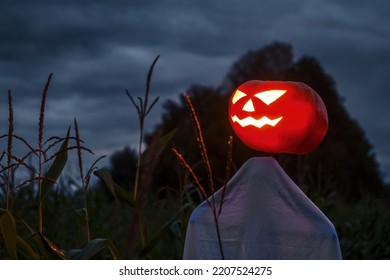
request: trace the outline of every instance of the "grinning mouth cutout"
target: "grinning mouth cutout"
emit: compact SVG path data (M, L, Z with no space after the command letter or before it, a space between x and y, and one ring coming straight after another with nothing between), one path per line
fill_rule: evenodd
M250 125L254 126L258 128L261 128L266 125L269 125L274 127L282 118L282 117L277 118L272 120L265 116L259 119L255 119L252 117L247 117L243 119L239 119L235 114L233 117L232 115L232 121L235 122L236 122L242 127L250 126Z

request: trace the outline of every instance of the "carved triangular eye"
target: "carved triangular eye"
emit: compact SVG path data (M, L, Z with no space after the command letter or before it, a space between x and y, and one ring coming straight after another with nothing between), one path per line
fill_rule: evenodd
M287 90L268 90L266 91L260 92L254 95L256 97L268 105L272 103L281 97L286 91Z
M253 103L251 99L248 100L250 101L247 101L242 110L248 112L254 112L255 110Z
M247 95L243 92L238 90L236 90L234 94L232 99L232 103L235 104L237 101L246 96Z

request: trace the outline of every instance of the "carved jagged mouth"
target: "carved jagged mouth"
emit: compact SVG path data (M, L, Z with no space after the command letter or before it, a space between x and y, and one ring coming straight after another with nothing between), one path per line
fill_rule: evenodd
M239 125L243 127L245 127L250 125L254 126L258 128L261 128L266 125L274 126L283 118L281 117L272 120L266 117L265 116L259 119L255 119L251 117L247 117L243 119L239 119L235 114L232 118L233 123L234 122L238 122Z

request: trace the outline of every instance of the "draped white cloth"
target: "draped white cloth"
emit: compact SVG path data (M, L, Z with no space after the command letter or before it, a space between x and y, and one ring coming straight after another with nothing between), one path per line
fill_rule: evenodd
M225 259L342 259L338 237L334 226L327 218L297 186L274 159L270 157L257 157L248 160L231 179L227 185L222 211L219 217L219 224L223 250ZM210 207L205 200L193 211L188 224L183 255L183 259L221 259L214 218ZM221 189L214 194L217 210L219 207L222 191Z

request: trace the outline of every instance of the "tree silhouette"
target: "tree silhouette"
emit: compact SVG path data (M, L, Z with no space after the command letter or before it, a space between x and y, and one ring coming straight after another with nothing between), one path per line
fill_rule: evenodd
M115 182L120 186L128 190L133 188L134 181L135 177L136 164L137 160L137 154L135 150L128 147L126 147L121 150L114 153L110 158L110 165L109 169L113 180Z

